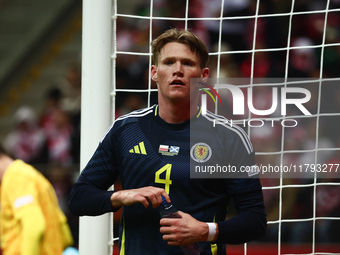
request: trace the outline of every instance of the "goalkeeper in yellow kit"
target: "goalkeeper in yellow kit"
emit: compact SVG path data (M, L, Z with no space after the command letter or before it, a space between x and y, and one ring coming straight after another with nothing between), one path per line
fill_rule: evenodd
M61 255L64 249L73 243L72 236L64 214L59 207L57 198L54 189L48 180L39 172L31 166L20 160L15 160L8 156L0 145L0 162L1 200L0 227L1 249L4 255Z

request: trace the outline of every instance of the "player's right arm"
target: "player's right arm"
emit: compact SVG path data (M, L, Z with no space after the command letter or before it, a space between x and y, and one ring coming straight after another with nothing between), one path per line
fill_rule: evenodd
M154 207L161 205L162 200L161 196L164 196L169 203L170 199L164 189L153 187L145 187L137 189L118 191L108 191L108 188L112 186L118 177L119 172L115 157L116 153L115 140L115 131L113 126L99 145L92 157L82 172L77 181L73 186L70 194L69 207L72 213L79 216L87 215L91 216L95 216L118 210L123 205L131 205L135 203L142 203L146 208L151 202Z
M86 167L73 187L70 194L69 206L72 213L79 216L87 215L94 216L100 215L108 212L112 212L118 210L123 205L129 206L138 203L142 203L147 208L151 202L154 207L158 207L162 202L162 196L164 196L169 203L170 199L164 189L150 186L136 189L113 191L109 191L107 190L114 182L116 178L109 181L107 180L113 178L109 175L104 175L103 179L107 181L100 181L94 177L89 180L89 173L93 172L93 168L87 169ZM96 156L95 152L94 159Z
M110 197L116 191L108 191L109 187L115 182L118 176L118 171L114 170L115 166L112 158L106 148L105 149L101 142L97 149L73 186L70 194L69 203L69 208L74 215L82 216L84 215L95 216L114 211L111 205Z
M164 196L167 201L167 202L171 202L169 197L165 190L163 189L151 186L147 186L149 187L144 187L136 189L124 190L118 191L112 194L111 197L111 203L113 208L118 208L122 206L122 205L129 206L138 203L142 203L146 209L148 207L151 202L154 208L159 207L162 202L162 196Z

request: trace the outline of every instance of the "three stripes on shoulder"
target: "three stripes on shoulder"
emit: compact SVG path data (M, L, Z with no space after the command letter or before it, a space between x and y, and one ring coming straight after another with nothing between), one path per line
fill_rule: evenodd
M147 155L146 150L144 144L144 142L140 142L139 144L134 146L133 148L129 150L129 154L130 153L142 154Z

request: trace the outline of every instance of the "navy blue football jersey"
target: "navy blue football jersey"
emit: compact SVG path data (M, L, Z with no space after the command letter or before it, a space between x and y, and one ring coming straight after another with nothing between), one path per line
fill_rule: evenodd
M100 190L107 190L119 176L123 189L132 189L150 186L164 188L169 195L174 206L179 210L190 214L198 220L205 222L214 222L225 221L228 205L233 195L261 190L261 185L259 179L245 172L235 176L224 176L227 178L207 178L213 175L202 171L202 178L192 178L190 171L194 171L208 165L215 166L234 166L238 169L242 166L251 166L255 165L254 151L248 137L240 127L232 126L222 118L209 112L204 117L199 111L192 119L180 124L170 124L162 120L158 115L158 105L131 113L117 119L110 128L102 140L93 156L83 171L76 185L89 182ZM157 208L145 208L141 203L130 206L124 206L120 226L120 254L183 254L180 247L170 246L163 240L160 231L160 215ZM95 215L112 211L110 207L110 193L104 197L97 196L91 205L90 197L87 202L93 207L87 214ZM207 242L200 243L203 250L200 254L217 254L217 250L225 254L225 247ZM220 123L213 123L214 119L220 119Z

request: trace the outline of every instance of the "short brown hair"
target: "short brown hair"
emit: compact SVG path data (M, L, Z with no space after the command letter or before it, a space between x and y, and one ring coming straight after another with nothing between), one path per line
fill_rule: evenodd
M173 42L181 43L189 46L192 52L196 53L200 59L200 64L201 68L206 67L209 57L208 51L204 43L193 33L187 30L179 30L174 28L166 31L154 40L153 40L151 44L152 48L152 64L158 65L158 57L162 48L168 43Z

